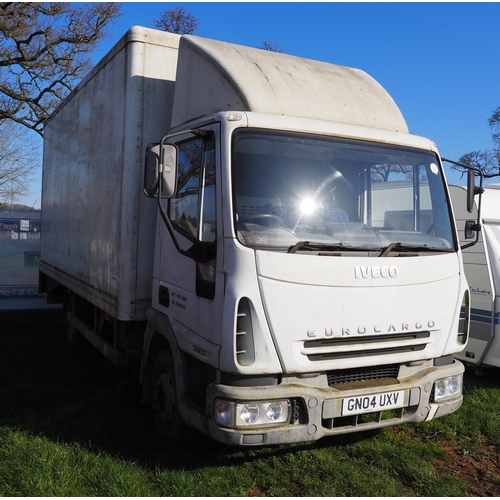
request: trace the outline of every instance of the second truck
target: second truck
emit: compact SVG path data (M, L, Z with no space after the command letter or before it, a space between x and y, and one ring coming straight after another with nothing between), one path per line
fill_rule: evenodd
M436 146L430 140L410 134L406 122L390 95L370 76L359 70L192 36L180 36L134 26L53 113L45 128L42 200L41 288L52 302L64 302L70 343L83 335L117 366L139 362L144 403L151 403L156 424L171 441L183 441L191 426L219 441L233 445L252 446L316 440L326 436L436 418L456 410L461 406L463 365L453 357L465 347L468 323L459 331L460 309L469 309L469 293L443 169Z
M469 337L466 348L456 356L467 366L471 367L477 373L481 373L484 367L500 367L500 206L500 184L490 184L477 196L470 212L465 209L466 204L467 188L459 186L449 186L453 206L460 240L463 251L464 267L470 288L471 302ZM472 223L476 226L474 231L467 231L467 226ZM471 238L477 239L471 244Z

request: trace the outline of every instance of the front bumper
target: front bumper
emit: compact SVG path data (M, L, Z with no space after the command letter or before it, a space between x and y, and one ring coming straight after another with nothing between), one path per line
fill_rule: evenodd
M452 364L436 367L429 361L420 366L407 371L399 378L390 382L373 381L343 388L327 386L322 375L307 379L296 377L284 379L281 384L273 386L239 387L217 384L211 384L207 394L207 414L208 426L206 430L210 437L222 443L240 446L253 446L315 441L327 436L356 432L405 423L417 423L446 415L459 409L463 399L461 394L440 403L431 402L434 382L438 379L460 375L464 373L464 365L455 359ZM273 427L251 428L226 428L218 426L214 421L214 402L217 398L233 401L259 401L288 399L293 401L300 416L295 422ZM344 415L342 402L347 399L396 392L404 392L404 400L400 408L387 411L381 411Z

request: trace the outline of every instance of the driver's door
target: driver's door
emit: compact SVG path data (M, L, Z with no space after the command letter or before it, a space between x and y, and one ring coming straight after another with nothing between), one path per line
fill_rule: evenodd
M220 173L218 142L218 126L213 125L197 135L190 133L176 137L176 145L178 149L178 169L176 194L170 199L161 202L167 213L181 247L186 250L196 242L200 242L214 249L215 258L207 262L197 262L192 258L181 254L177 249L165 225L160 223L161 238L158 267L158 298L159 310L169 316L179 328L184 329L187 337L199 335L208 340L213 339L221 316L216 310L221 303L223 281L222 274L222 247L221 222L219 196L220 184L218 180Z

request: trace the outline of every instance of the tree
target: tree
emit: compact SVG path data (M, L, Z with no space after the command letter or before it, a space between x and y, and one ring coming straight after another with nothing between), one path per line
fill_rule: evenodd
M167 10L162 13L159 19L154 20L154 26L159 29L168 32L182 35L185 34L190 34L194 33L198 26L198 19L194 15L190 13L181 6L176 8Z
M459 162L468 166L476 168L482 171L485 178L495 177L500 175L500 106L493 113L491 117L488 119L488 123L491 129L491 134L493 142L493 148L488 150L482 150L469 152L460 157ZM463 168L456 166L452 166L452 169L463 172Z
M271 43L271 42L265 40L263 41L262 41L260 46L256 48L258 48L264 50L273 52L282 53L284 52L279 46Z
M29 194L29 190L28 183L33 180L33 176L40 165L39 145L35 144L35 139L29 139L35 133L27 134L25 128L11 120L2 120L0 123L0 200L8 202L10 206L22 197Z
M100 41L108 35L108 29L112 21L120 14L121 5L116 3L5 2L0 2L0 122L7 119L23 125L42 135L44 122L59 103L91 68L92 64L88 53L94 50Z
M413 167L409 166L398 165L392 164L379 164L377 165L373 165L370 170L371 172L371 178L372 182L387 182L390 180L388 179L395 180L396 177L400 180L413 180Z

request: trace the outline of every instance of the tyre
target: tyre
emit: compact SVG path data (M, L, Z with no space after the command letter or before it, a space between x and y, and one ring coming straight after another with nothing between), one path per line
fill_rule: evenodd
M79 333L77 329L66 319L67 326L66 327L66 335L67 341L69 345L72 350L76 350L81 343L79 337ZM77 311L76 310L76 295L72 294L69 299L66 307L66 311L76 315Z
M175 366L172 355L169 351L165 350L159 352L154 361L152 374L151 401L154 420L156 425L164 436L173 444L178 444L183 441L188 432L189 428L180 417L175 374Z

